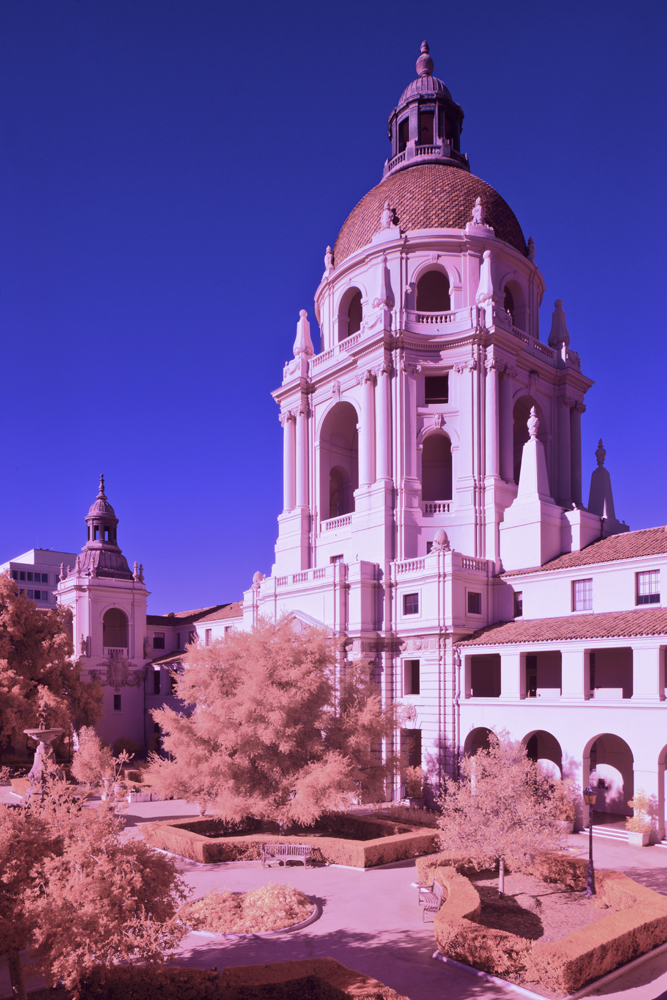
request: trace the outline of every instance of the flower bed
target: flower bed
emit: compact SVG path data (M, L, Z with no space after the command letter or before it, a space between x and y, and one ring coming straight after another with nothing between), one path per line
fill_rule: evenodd
M667 940L667 898L634 882L618 871L596 872L597 899L617 910L557 941L533 941L505 931L483 926L477 922L480 915L480 897L473 884L457 868L462 867L460 861L456 868L451 865L430 869L430 873L445 889L446 899L434 921L434 932L440 953L486 972L509 978L551 995L565 995L623 965ZM532 872L547 883L557 881L573 889L586 887L586 861L554 855L540 857Z
M293 887L273 883L245 893L235 893L226 888L223 892L210 891L201 899L181 907L179 914L180 919L194 930L226 934L245 934L264 933L288 928L309 918L313 913L313 904L306 895Z
M140 828L143 837L150 845L201 863L214 863L243 860L258 860L260 856L260 843L267 842L293 844L309 844L313 847L312 860L361 868L412 858L435 851L438 846L438 832L343 814L335 814L323 818L310 833L306 829L299 833L280 836L274 833L251 830L246 833L231 831L222 836L214 837L216 820L209 818L142 824Z

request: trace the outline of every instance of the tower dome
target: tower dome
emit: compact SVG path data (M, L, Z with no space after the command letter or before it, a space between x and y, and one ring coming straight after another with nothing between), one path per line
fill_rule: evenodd
M87 527L87 541L79 561L79 568L81 573L95 576L128 580L132 580L133 576L126 559L117 543L117 529L118 519L113 508L105 494L104 478L101 474L99 490L96 499L90 507L86 517Z
M403 91L397 106L389 117L389 137L392 143L392 156L386 161L382 181L360 200L341 227L332 256L337 266L353 253L370 243L383 207L388 201L401 232L411 232L427 229L464 229L471 220L471 209L477 198L481 199L486 223L493 228L495 237L507 243L523 255L527 255L527 245L520 225L509 205L487 182L470 173L468 157L460 152L460 137L464 115L460 106L454 102L446 85L433 75L433 64L427 43L423 42L416 66L417 78Z

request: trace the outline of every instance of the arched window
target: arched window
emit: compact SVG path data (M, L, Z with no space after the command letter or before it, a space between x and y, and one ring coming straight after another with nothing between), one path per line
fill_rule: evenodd
M504 307L507 312L511 315L512 319L514 318L515 308L514 299L510 288L508 284L505 289Z
M517 281L511 280L506 283L504 290L504 308L509 313L512 318L512 325L526 332L527 326L527 315L526 302L524 294L520 284Z
M343 341L348 337L356 333L360 330L363 317L362 298L362 294L360 290L356 288L350 288L342 298L339 310L339 341Z
M449 281L446 274L438 270L431 270L422 275L417 284L416 297L416 309L420 312L447 312L451 309Z
M422 500L429 501L452 500L452 461L451 442L446 435L438 433L428 435L424 440L422 451Z
M357 412L349 402L340 402L334 406L324 419L320 436L320 506L322 520L338 517L354 511L354 492L358 485L358 451Z
M117 608L113 608L106 611L103 618L103 647L128 648L128 621L127 617L123 611Z
M398 125L398 153L403 152L406 148L409 138L409 117L405 117Z

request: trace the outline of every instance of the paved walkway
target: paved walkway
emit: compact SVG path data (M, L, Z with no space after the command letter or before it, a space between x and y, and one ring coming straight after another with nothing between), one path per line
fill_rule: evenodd
M213 887L247 890L271 881L291 884L316 900L322 909L319 919L300 931L261 937L219 939L192 934L184 938L175 961L180 965L209 969L234 965L328 956L382 981L413 1000L433 1000L447 997L466 998L516 998L518 994L433 960L434 943L432 924L422 924L415 889L409 884L416 879L414 862L400 862L389 868L364 872L331 866L305 869L301 866L263 869L258 861L200 866L187 861L178 861L179 870L197 898ZM640 848L596 837L594 843L596 867L620 869L641 883L667 895L667 849L654 847ZM608 996L624 993L624 1000L654 1000L667 992L667 953L614 980L596 994ZM135 803L126 812L128 836L140 836L139 826L146 821L195 815L185 802ZM0 967L0 996L9 994L8 970ZM569 842L587 854L587 839L577 834Z

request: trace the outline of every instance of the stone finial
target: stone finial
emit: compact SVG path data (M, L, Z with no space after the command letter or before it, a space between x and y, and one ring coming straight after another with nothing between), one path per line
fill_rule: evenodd
M606 449L604 448L602 439L599 439L598 446L595 453L596 458L598 466L604 466L606 455Z
M446 531L440 527L436 533L432 545L431 552L441 552L450 551L450 543Z
M104 478L103 474L100 474L100 482L98 494L97 499L102 499L106 498L105 491L104 482Z
M530 415L527 424L530 438L536 439L538 434L540 420L537 415L535 406L531 406Z
M144 582L144 571L143 564L139 564L139 582Z
M472 221L474 225L485 225L485 211L482 202L481 197L478 196L472 209Z
M567 329L562 299L555 300L555 308L552 317L552 325L548 340L549 347L557 348L563 345L568 346L570 342L570 336Z
M424 40L421 45L420 50L420 55L417 60L416 65L416 70L418 77L431 76L434 68L434 64L432 59L429 54L429 48L428 43Z
M310 325L307 318L307 311L303 308L300 312L300 318L297 324L296 338L294 343L293 350L295 358L302 356L309 357L315 355L310 332Z
M75 565L75 575L79 575L81 571L81 565L80 556L78 555L76 556Z
M65 564L61 562L60 567L60 571L59 578L62 582L66 579L66 575L64 565ZM69 566L68 569L69 571Z
M390 207L389 201L384 203L384 205L381 214L381 223L380 227L381 231L391 229L394 224L394 209Z
M66 570L66 575L69 576L71 572L71 568L69 564L68 563Z
M262 572L258 570L254 573L252 583L252 589L256 591L260 589L261 582L264 580L264 576Z
M138 562L135 560L133 564L133 578L136 582L139 579Z
M527 247L527 256L530 261L534 263L535 257L535 244L533 239L531 235L528 240Z
M333 253L330 246L327 246L324 258L325 272L326 275L329 275L332 271L334 267L333 258Z

